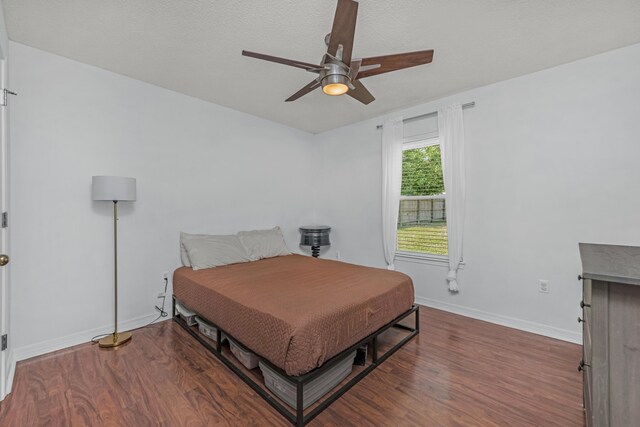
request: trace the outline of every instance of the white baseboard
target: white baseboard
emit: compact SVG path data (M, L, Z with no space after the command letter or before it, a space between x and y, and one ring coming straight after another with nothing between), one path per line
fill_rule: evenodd
M0 374L6 375L4 383L4 390L0 390L0 400L1 402L6 396L10 394L12 387L13 379L15 372L16 363L15 361L13 352L9 348L8 350L5 363L7 367L7 371Z
M496 324L553 338L578 344L582 344L582 334L572 331L511 317L483 311L467 307L422 297L416 297L415 301L419 304L464 316Z
M7 357L7 362L8 368L6 380L5 385L5 396L11 392L12 388L13 380L15 375L16 361L14 356L15 354L10 348Z
M13 349L14 355L14 363L23 360L83 343L87 343L94 337L101 334L107 334L113 331L113 325L110 325L83 331L69 335ZM157 314L150 314L119 323L118 330L125 331L135 329L144 326L157 317ZM158 321L170 319L170 317L167 317L158 319Z

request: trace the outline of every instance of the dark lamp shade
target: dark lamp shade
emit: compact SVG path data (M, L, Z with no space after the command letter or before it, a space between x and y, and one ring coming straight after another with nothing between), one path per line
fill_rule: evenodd
M329 246L330 242L329 233L330 235L331 228L327 226L311 226L307 227L300 227L301 237L300 246Z

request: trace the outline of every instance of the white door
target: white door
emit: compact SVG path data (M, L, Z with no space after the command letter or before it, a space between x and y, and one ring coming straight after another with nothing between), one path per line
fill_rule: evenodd
M1 349L0 354L0 401L4 398L10 389L12 372L11 366L13 362L8 355L10 351L6 347L9 325L9 301L10 295L8 282L9 278L8 269L8 229L3 218L3 213L8 211L8 166L7 145L8 135L7 129L8 119L7 106L0 106L0 228L0 338ZM4 99L2 91L7 87L7 66L6 55L0 50L0 100Z

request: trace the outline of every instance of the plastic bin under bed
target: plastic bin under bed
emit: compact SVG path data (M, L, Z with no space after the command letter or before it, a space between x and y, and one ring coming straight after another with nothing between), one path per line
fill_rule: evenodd
M303 386L303 406L305 409L314 403L336 386L352 372L356 352L355 351L322 375ZM262 362L258 362L263 375L265 386L288 405L295 409L296 406L296 384L276 372Z
M175 308L176 312L180 317L184 319L188 326L192 326L196 325L196 313L191 311L179 302L176 299Z
M217 340L217 328L204 321L204 320L197 316L196 315L195 320L198 325L198 329L200 333L209 338L213 340ZM228 339L223 332L221 335L221 343L223 343Z
M253 353L249 351L242 348L236 343L233 340L229 339L230 349L232 353L235 357L243 366L249 370L257 368L259 363L259 358Z

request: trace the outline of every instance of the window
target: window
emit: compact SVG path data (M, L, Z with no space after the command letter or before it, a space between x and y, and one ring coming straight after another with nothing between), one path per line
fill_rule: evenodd
M403 148L402 182L398 223L398 237L397 250L401 252L408 252L432 255L446 256L448 252L448 245L446 221L446 210L440 148L438 139L429 139L405 144Z

